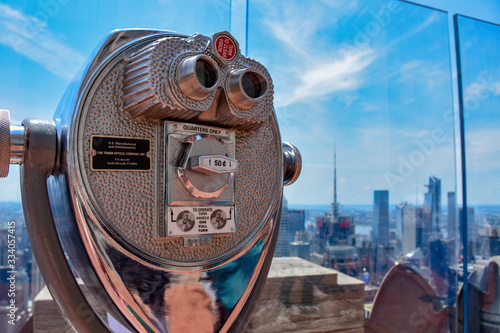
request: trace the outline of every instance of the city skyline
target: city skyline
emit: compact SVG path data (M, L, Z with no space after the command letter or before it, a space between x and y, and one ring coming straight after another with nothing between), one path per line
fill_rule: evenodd
M62 1L51 7L39 5L27 6L9 0L0 5L0 51L6 62L0 68L7 80L0 85L0 107L10 109L13 124L27 117L51 118L68 84L100 41L114 28L151 27L174 30L188 34L198 32L209 35L215 31L230 30L240 42L242 52L264 64L274 79L276 113L281 128L283 141L293 142L301 150L304 162L302 175L296 183L285 191L290 204L330 204L333 193L333 145L337 142L338 190L340 204L370 204L373 190L390 190L390 205L406 201L414 204L423 203L426 181L431 175L442 179L442 193L457 192L457 202L461 201L460 188L457 184L455 149L454 96L452 87L456 79L452 74L454 69L449 44L451 10L500 21L500 7L490 1L485 1L489 10L479 9L462 1L434 1L436 7L450 10L450 14L405 2L383 1L319 1L309 4L293 1L283 4L261 1L249 2L248 22L244 21L244 3L219 1L209 4L199 1L189 9L182 4L168 1L151 1L131 12L126 2L119 8L106 3L96 5ZM477 67L469 66L472 73L465 88L467 101L485 97L485 89L489 94L484 102L491 106L500 103L496 88L500 78L494 75L482 82ZM467 149L472 161L494 155L496 150L484 152L478 144L484 136L496 142L498 133L492 129L472 128ZM3 180L0 201L20 201L18 166L12 166L9 177ZM468 170L471 178L482 182L486 179L498 179L498 163L481 163L482 168ZM470 204L496 204L497 191L493 188L488 193L472 188ZM179 13L191 13L197 20L185 20ZM250 29L247 41L246 23ZM484 47L478 47L477 52L484 52Z

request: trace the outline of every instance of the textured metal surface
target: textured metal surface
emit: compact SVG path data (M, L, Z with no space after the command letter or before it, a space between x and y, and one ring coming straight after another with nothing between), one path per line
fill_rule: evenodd
M185 95L180 88L177 81L177 68L184 59L202 54L213 57L210 48L211 41L207 36L195 35L188 38L172 37L164 38L154 42L135 53L128 60L124 69L122 90L123 110L135 118L140 117L151 119L162 119L201 122L221 126L229 126L248 131L255 131L269 117L269 106L272 102L273 89L270 76L264 66L254 60L243 57L237 57L231 63L225 64L219 63L220 67L219 88L210 93L206 99L195 100ZM240 69L251 69L256 70L264 75L268 83L268 93L251 108L243 109L237 106L223 93L226 78L231 72ZM220 106L219 99L225 99L225 105Z
M73 224L78 236L66 233L64 247L81 254L80 259L89 265L76 265L85 279L97 279L114 305L137 332L232 331L242 331L262 287L272 258L281 208L283 172L283 156L280 136L272 105L273 91L270 77L264 67L255 61L240 56L224 67L225 76L233 68L253 68L263 73L270 84L267 95L249 110L240 110L229 102L221 82L206 112L196 109L201 105L183 95L178 87L159 91L153 84L143 91L153 91L158 98L177 104L176 108L154 108L158 103L147 104L156 111L147 117L123 110L129 107L134 108L144 101L136 94L143 81L139 80L134 94L131 84L130 65L135 56L146 62L168 57L171 51L163 42L184 44L186 52L172 60L174 64L186 56L202 53L209 55L209 38L196 35L188 38L157 33L130 41L122 31L112 35L105 43L113 43L114 38L125 38L130 42L108 53L101 49L90 67L94 72L84 74L83 79L71 90L57 115L61 146L61 172L66 181L52 182L51 192L67 196L71 209L58 207L55 199L53 208L62 224ZM211 239L200 246L189 246L182 237L165 237L164 231L168 189L172 186L165 177L167 168L179 158L167 154L167 128L174 119L187 119L198 124L222 127L235 132L233 157L240 163L235 179L234 204L237 215L235 234L211 235ZM91 136L133 137L151 140L151 171L92 171L90 167L90 140ZM150 72L158 76L156 83L170 86L175 78L175 65L167 65L169 61L163 61L162 71ZM169 113L169 122L164 121L163 115L158 118L158 110ZM209 202L201 199L195 205L204 206ZM153 54L160 49L163 53Z
M155 129L160 123L153 123L146 120L132 119L120 109L118 99L120 86L118 80L123 64L119 63L104 79L95 92L85 116L85 133L81 133L85 149L81 155L84 159L85 173L90 189L105 220L117 233L136 247L156 258L182 262L198 262L221 256L247 237L259 226L262 216L265 216L276 190L277 179L279 135L275 126L267 122L255 133L238 132L236 138L236 159L241 164L236 179L236 201L239 217L244 223L238 226L237 232L232 236L214 236L211 247L200 249L196 248L185 249L182 239L164 239L158 237L157 232L161 220L155 218L155 208L162 202L162 198L154 195L164 191L164 186L157 178L154 172L145 173L115 172L90 172L90 136L95 135L132 136L152 139L152 165L164 156L164 147L159 148Z
M8 110L3 110L3 108L0 112L0 177L2 178L8 176L10 161L10 115Z

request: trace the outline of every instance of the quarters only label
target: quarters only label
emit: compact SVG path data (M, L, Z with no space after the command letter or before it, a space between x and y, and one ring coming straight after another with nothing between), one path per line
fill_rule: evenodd
M168 236L207 235L233 233L235 232L235 214L233 206L216 206L204 207L181 206L177 207L169 207L167 214L167 230Z
M151 170L151 139L124 137L101 136L91 136L91 150L90 154L91 160L91 171L147 171Z

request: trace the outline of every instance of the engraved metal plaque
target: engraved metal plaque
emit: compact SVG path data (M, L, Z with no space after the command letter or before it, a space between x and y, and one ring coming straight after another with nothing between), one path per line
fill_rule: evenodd
M91 160L91 171L151 171L151 139L109 136L97 136L95 135L91 137L91 150L90 154Z

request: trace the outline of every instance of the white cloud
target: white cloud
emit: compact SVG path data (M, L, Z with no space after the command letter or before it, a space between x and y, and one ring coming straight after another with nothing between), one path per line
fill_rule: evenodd
M357 0L345 8L345 0L340 0L322 4L318 3L313 5L287 2L285 6L278 6L262 3L266 8L267 16L262 22L287 53L274 77L277 86L282 87L276 93L275 105L279 108L306 101L328 97L338 92L356 91L363 84L363 72L375 60L375 52L371 47L357 48L346 48L341 45L333 44L327 39L318 38L327 24L329 29L335 29L336 23L336 17L340 17L341 13L357 7ZM336 15L331 15L331 11L335 11ZM294 64L287 68L286 64Z
M66 80L71 80L75 74L84 63L85 57L77 51L58 40L48 28L46 22L39 19L16 10L6 5L0 4L0 43L38 63L56 75Z
M493 96L500 96L500 81L497 81L485 74L481 74L474 82L467 86L464 90L464 101L471 103L476 103L482 100L485 100Z
M374 51L368 48L367 49L355 50L347 52L337 57L318 59L312 64L300 71L293 82L297 82L295 86L289 93L277 97L276 106L281 107L304 101L324 97L336 92L340 92L353 91L359 89L363 81L362 73L375 59Z

